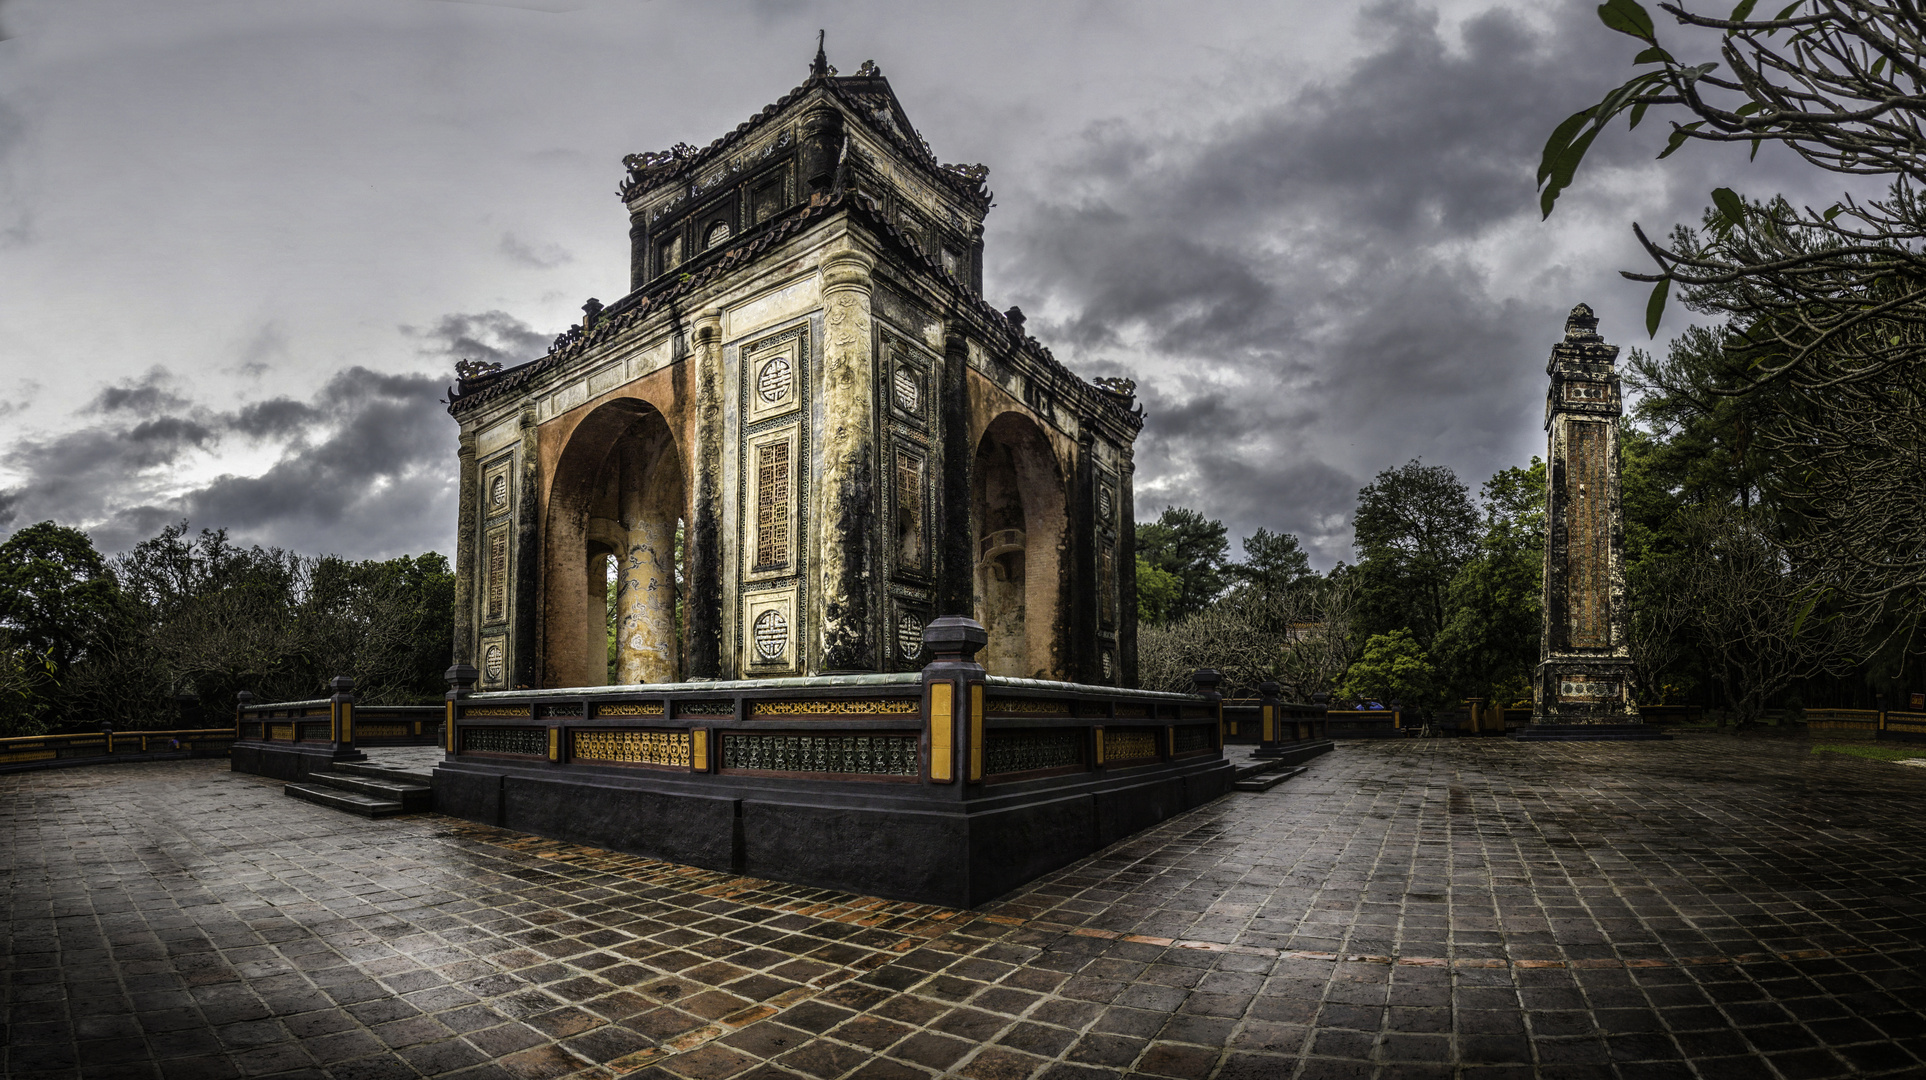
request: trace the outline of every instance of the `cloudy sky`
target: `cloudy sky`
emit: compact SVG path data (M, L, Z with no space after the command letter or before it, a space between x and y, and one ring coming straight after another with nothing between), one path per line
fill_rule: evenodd
M819 26L843 71L874 58L941 159L992 167L986 293L995 305L1022 304L1032 331L1083 376L1130 374L1150 415L1136 453L1139 519L1176 503L1224 520L1238 537L1260 526L1299 534L1321 567L1348 557L1355 492L1377 472L1415 457L1450 466L1471 485L1542 450L1543 364L1572 304L1592 303L1611 341L1642 346L1645 288L1616 275L1643 265L1629 229L1696 219L1714 185L1830 203L1822 181L1780 158L1692 149L1656 164L1663 124L1605 137L1550 222L1540 223L1532 176L1550 128L1628 75L1635 43L1598 25L1594 2L1337 4L1304 0L741 3L658 0L0 0L0 534L46 518L87 528L104 551L120 550L177 519L300 550L370 558L453 547L454 426L438 403L461 356L515 362L537 355L591 295L612 302L627 284L627 216L614 194L624 153L709 141L802 81ZM1673 311L1658 344L1684 324Z

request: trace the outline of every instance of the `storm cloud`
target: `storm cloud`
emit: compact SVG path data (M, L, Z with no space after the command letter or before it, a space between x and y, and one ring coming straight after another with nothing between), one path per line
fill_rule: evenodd
M844 71L874 56L942 160L987 162L998 196L986 226L986 300L1026 309L1029 329L1080 375L1135 377L1148 415L1134 472L1140 518L1176 503L1225 520L1236 537L1261 526L1300 534L1320 567L1348 557L1355 492L1378 471L1418 456L1473 483L1542 451L1543 362L1573 303L1591 302L1610 341L1641 344L1644 289L1616 273L1644 265L1628 228L1696 220L1712 186L1830 202L1796 162L1690 150L1655 166L1664 124L1603 136L1551 222L1539 222L1533 180L1542 140L1559 121L1628 76L1638 44L1599 25L1593 0L1510 6L1485 0L1394 1L1369 7L1260 0L1115 0L1099 6L861 0L705 4L575 0L551 5L354 0L239 6L213 0L5 0L0 88L0 349L11 392L0 404L0 533L48 517L87 527L111 550L182 517L250 539L362 558L452 545L455 429L439 403L459 359L515 364L542 354L592 294L613 303L628 283L628 213L611 194L624 153L709 141L800 82L821 26Z
M443 381L428 375L393 375L353 366L332 376L307 402L275 397L223 411L199 405L167 390L170 375L159 368L128 384L104 388L86 411L90 422L57 435L21 437L0 454L0 464L26 481L0 493L0 527L11 529L44 518L84 526L102 550L122 550L183 518L197 527L227 528L236 539L311 551L344 551L371 557L419 551L453 509L453 423L439 412ZM257 474L217 472L223 450L245 450L235 442L268 449L270 463Z
M1365 10L1356 32L1378 44L1343 73L1205 127L1176 129L1116 120L1091 126L1033 206L1016 209L1018 246L996 268L1023 299L1033 330L1086 375L1135 374L1149 418L1136 453L1139 520L1170 504L1196 507L1244 534L1260 526L1299 534L1322 566L1350 556L1350 518L1358 489L1378 471L1415 457L1454 467L1470 485L1543 449L1536 414L1543 392L1543 363L1571 305L1584 300L1604 310L1610 340L1642 344L1616 270L1640 265L1623 218L1605 258L1564 247L1540 217L1533 181L1544 138L1563 117L1625 76L1627 55L1586 5L1568 5L1540 25L1495 7L1447 29L1435 10L1400 1ZM1636 138L1603 138L1562 212L1568 219L1624 203L1600 177L1635 168L1673 220L1694 218L1707 188L1699 166L1650 171L1651 148Z

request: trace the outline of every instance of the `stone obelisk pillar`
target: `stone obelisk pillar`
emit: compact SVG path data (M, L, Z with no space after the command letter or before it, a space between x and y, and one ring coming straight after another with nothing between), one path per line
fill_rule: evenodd
M1550 380L1544 424L1548 433L1546 529L1541 657L1535 681L1533 723L1519 737L1569 739L1664 738L1642 724L1633 696L1620 483L1619 420L1622 413L1621 386L1615 363L1619 347L1607 344L1597 332L1598 318L1582 303L1570 312L1563 340L1554 346L1547 370Z

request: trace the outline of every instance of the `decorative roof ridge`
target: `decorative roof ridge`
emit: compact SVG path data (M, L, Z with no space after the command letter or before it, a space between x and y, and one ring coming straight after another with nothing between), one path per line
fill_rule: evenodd
M907 136L877 122L854 96L856 92L850 84L879 82L898 114L907 123L907 114L886 78L866 61L865 71L853 76L837 76L832 66L822 75L813 64L811 78L701 149L681 141L667 150L626 155L622 160L629 173L616 192L625 202L654 187L698 171L726 149L747 137L811 90L821 86L876 133L894 144L926 171L960 195L987 207L993 196L987 189L988 166L941 163L918 132L915 144Z
M701 288L728 269L802 230L810 222L841 209L856 211L868 225L927 272L950 285L958 309L967 309L1003 339L998 345L1007 350L1024 352L1058 381L1078 389L1087 400L1110 410L1139 431L1144 421L1142 411L1127 408L1117 394L1089 382L1059 362L1049 348L1023 332L1021 324L974 293L885 216L866 196L837 191L813 196L807 203L740 236L743 241L719 252L706 252L683 264L694 268L637 289L605 308L595 308L585 320L557 336L546 355L510 368L461 381L448 399L449 414L465 412L563 364L634 325L666 303L676 319L675 300Z
M556 337L547 354L511 368L485 374L477 379L463 378L449 398L449 413L464 412L570 360L636 324L666 303L674 316L674 301L704 286L717 275L800 230L809 221L826 215L849 200L844 193L815 196L808 202L739 236L742 241L723 250L702 253L683 265L694 267L671 277L667 275L628 294L583 320L590 325L576 324Z

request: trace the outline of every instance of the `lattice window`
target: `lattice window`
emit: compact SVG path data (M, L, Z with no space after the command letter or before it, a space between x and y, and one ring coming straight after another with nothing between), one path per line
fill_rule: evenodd
M727 768L764 771L916 776L918 771L917 735L768 735L724 734L722 764Z
M689 767L691 738L688 731L633 730L591 731L578 729L572 733L572 757L584 760L685 767Z
M1039 730L990 731L985 733L984 768L987 774L1010 773L1084 765L1085 736L1081 729L1058 730L1043 729Z
M330 722L305 722L300 724L300 738L305 741L310 740L325 741L330 739L332 735L332 726Z
M1174 728L1173 734L1173 754L1179 754L1207 749L1213 745L1213 733L1214 725L1187 725Z
M923 511L923 459L918 455L900 450L896 456L896 492L899 565L920 568L925 564L925 535Z
M1106 758L1113 762L1156 758L1158 754L1157 732L1153 729L1125 729L1111 728L1105 732Z
M488 558L486 572L486 621L497 622L507 619L507 581L509 537L507 528L497 528L488 535Z
M790 562L790 529L791 449L788 440L776 439L759 445L756 451L757 491L757 533L755 566L759 568L784 566Z
M525 727L490 727L465 727L460 730L462 752L496 753L543 757L547 755L547 734L545 728Z

